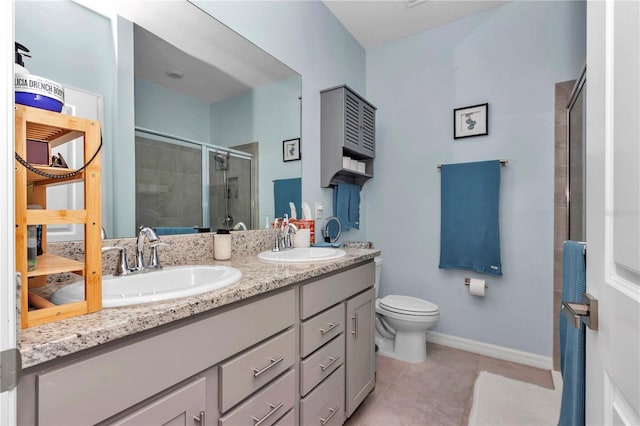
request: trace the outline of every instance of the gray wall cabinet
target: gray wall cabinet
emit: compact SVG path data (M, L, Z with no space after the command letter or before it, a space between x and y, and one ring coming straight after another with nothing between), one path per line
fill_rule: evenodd
M305 425L312 424L341 425L374 387L373 303L374 263L368 262L226 306L197 316L26 369L18 387L18 424L57 425L221 425Z
M321 91L321 183L324 188L340 182L353 183L361 185L373 176L373 160L375 156L376 135L375 130L375 117L376 107L371 104L346 85L343 85ZM343 163L343 156L347 156L355 160L366 163L364 172L358 171Z

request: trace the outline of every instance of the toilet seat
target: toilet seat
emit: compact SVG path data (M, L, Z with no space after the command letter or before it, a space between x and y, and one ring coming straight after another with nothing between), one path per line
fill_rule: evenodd
M378 307L385 311L403 315L418 316L422 317L429 316L435 316L439 315L439 309L437 305L426 300L409 296L395 295L389 295L379 300Z

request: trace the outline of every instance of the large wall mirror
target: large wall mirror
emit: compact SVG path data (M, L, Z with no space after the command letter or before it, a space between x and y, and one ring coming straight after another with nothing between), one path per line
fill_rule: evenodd
M241 222L249 229L263 228L265 215L273 219L275 208L274 182L282 181L299 189L302 161L284 161L284 141L300 138L301 76L188 1L120 2L117 10L95 11L73 1L17 1L16 5L16 40L28 47L33 57L25 62L30 72L62 83L73 92L71 113L101 119L103 130L103 221L109 237L131 237L140 224L156 227L166 233L190 232L195 228L234 228ZM74 232L66 230L48 240L74 239ZM83 108L96 109L85 113Z

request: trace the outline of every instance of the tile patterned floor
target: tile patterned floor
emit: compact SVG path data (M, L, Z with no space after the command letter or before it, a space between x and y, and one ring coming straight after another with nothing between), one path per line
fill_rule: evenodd
M428 360L423 363L413 364L378 356L378 364L376 388L367 398L347 422L348 426L436 425L450 426L467 425L472 404L474 383L479 372L483 370L499 375L553 389L552 376L550 371L496 359L443 346L427 343Z

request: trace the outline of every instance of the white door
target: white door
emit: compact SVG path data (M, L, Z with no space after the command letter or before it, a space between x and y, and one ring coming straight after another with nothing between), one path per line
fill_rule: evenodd
M102 122L102 97L96 94L65 86L65 104L61 113L96 120ZM82 183L74 183L69 185L52 186L47 188L47 209L56 210L71 210L84 209L84 188ZM84 239L84 225L76 224L49 224L47 228L47 242L54 242ZM53 155L61 154L70 167L74 169L80 168L84 164L83 139L78 139L55 148L51 151Z
M15 349L17 345L16 320L16 298L14 244L15 240L14 233L15 226L14 213L14 175L13 170L15 165L13 131L14 133L13 102L13 33L14 29L13 18L13 2L5 1L0 1L0 181L0 351ZM17 393L15 389L0 393L0 425L9 425L16 424L16 397Z
M588 1L587 12L587 135L586 139L587 159L587 193L587 291L598 299L600 308L599 331L586 330L586 423L596 425L640 425L640 417L640 154L640 1Z

